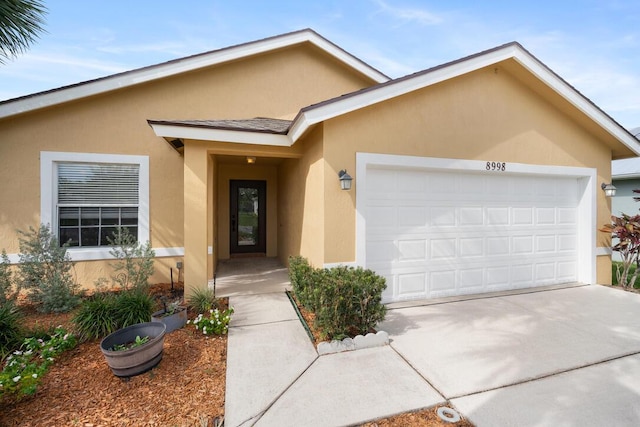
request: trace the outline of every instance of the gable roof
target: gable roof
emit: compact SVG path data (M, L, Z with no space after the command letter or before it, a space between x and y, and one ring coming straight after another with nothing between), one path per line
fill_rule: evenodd
M636 138L596 105L516 42L512 42L498 47L397 79L389 81L303 108L297 115L286 134L265 136L253 135L250 142L242 139L243 134L238 134L237 130L226 131L218 127L189 129L179 122L165 121L161 124L153 121L148 121L156 135L166 138L182 138L283 146L291 146L314 125L323 121L420 89L508 60L514 60L525 69L536 79L588 117L609 135L635 153L640 156L640 144ZM252 129L243 129L245 139Z
M534 77L596 123L609 134L635 153L640 155L640 144L629 132L587 98L535 57L517 42L513 42L401 78L353 93L349 96L342 97L302 109L294 122L290 133L293 142L306 131L306 127L339 115L429 86L508 60L513 60L525 69Z
M321 36L311 29L305 29L289 33L174 60L80 83L0 102L0 119L5 118L51 106L148 82L199 69L240 59L267 52L305 43L310 43L336 59L348 67L378 83L388 81L390 78Z
M640 155L640 143L633 135L593 103L516 42L513 42L407 76L389 81L303 108L297 115L286 134L262 138L258 135L252 139L252 144L291 146L315 124L393 98L493 65L509 60L514 60L538 81L588 117L610 136L638 155ZM213 129L200 128L197 133L178 122L165 121L162 125L149 121L156 135L166 138L179 138L222 141L243 143L236 131L227 131L217 128Z

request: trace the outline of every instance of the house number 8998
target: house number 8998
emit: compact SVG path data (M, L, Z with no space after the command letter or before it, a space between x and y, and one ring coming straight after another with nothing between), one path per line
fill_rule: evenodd
M486 164L486 170L491 171L505 171L506 169L506 163L504 162L491 162L487 161Z

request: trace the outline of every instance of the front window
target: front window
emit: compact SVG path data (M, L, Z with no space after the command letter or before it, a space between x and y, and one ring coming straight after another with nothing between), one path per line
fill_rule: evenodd
M107 237L111 237L118 227L127 227L133 236L137 236L139 193L139 166L123 164L75 163L57 163L57 192L58 236L61 244L68 242L72 246L105 246L109 244Z
M111 155L103 154L41 152L42 192L42 222L51 225L61 244L69 243L73 250L94 248L98 251L82 252L90 259L100 259L108 253L108 248L100 248L109 245L107 237L112 237L118 227L128 228L131 234L139 241L145 241L149 239L148 220L148 156Z

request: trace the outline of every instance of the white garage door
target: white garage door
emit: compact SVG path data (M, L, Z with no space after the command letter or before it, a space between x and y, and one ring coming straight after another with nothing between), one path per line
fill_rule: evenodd
M578 262L578 205L581 192L578 178L499 174L462 171L445 172L403 168L371 167L367 169L365 197L366 266L387 278L387 289L383 297L385 302L429 298L524 288L577 281Z

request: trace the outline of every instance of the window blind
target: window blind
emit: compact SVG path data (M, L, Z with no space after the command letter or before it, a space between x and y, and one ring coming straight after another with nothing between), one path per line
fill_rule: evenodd
M139 201L139 165L121 164L60 163L58 163L58 204L65 205L137 205Z

